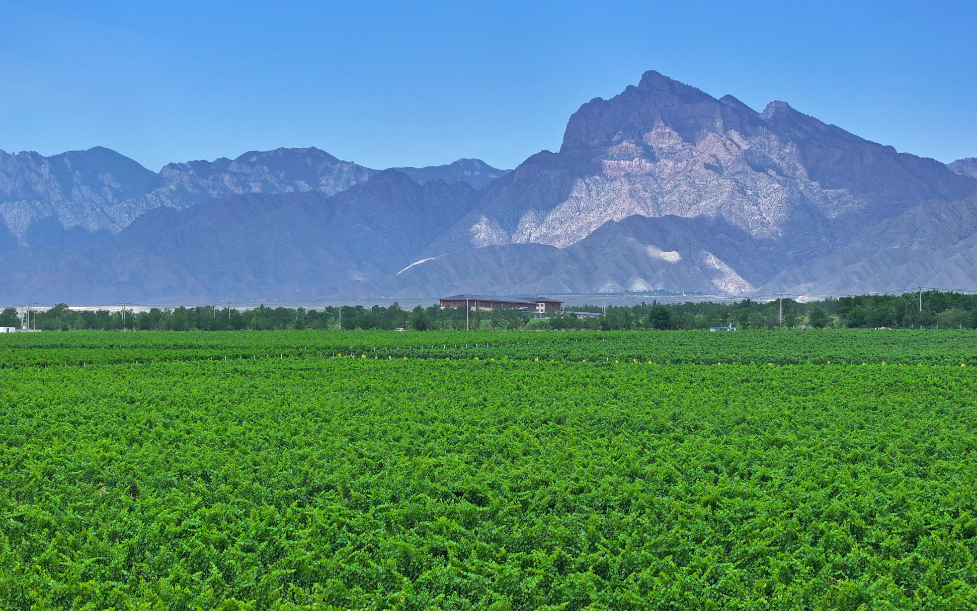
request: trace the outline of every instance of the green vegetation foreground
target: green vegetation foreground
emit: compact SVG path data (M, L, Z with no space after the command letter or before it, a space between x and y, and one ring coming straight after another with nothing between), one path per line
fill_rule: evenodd
M645 333L537 335L476 335L478 347L431 345L432 334L242 334L56 334L74 346L27 333L0 346L0 609L186 608L621 609L972 609L977 602L977 422L973 332L929 334L947 343L926 344L923 332L834 332L824 333ZM847 359L833 358L845 346L861 351ZM28 339L48 343L31 354Z

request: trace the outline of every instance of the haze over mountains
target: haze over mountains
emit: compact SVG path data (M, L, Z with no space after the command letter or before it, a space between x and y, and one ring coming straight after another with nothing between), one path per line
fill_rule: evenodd
M661 291L733 295L770 293L841 294L922 286L977 290L977 258L970 255L977 235L977 161L968 158L947 165L868 141L774 101L759 113L729 95L718 98L652 71L612 100L592 99L570 117L559 152L539 152L508 173L471 159L431 168L368 169L313 148L244 153L239 158L169 164L157 174L104 147L45 158L34 153L0 154L0 262L5 270L0 295L12 302L73 303L191 303L224 300L435 297L447 293L584 293Z

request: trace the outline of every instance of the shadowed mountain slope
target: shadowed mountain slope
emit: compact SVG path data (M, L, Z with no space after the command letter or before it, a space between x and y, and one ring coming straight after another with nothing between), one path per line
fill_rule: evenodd
M743 293L751 291L772 274L775 267L765 248L740 229L719 219L691 219L672 216L649 218L635 215L619 221L610 221L576 244L563 249L541 244L512 244L491 246L419 260L396 275L365 281L348 283L341 288L344 295L363 297L408 298L431 297L458 292L509 294L528 293L603 293L652 291L675 285L685 292L702 294Z
M841 295L874 292L897 292L918 286L968 291L977 291L977 196L956 202L926 202L866 230L846 248L798 268L782 272L756 292L762 294L785 293L815 295Z
M0 266L11 271L0 282L0 292L13 300L66 301L77 303L148 302L203 302L224 299L279 299L287 296L333 294L341 282L392 273L409 263L439 232L465 214L474 202L476 191L466 183L447 185L439 180L419 186L402 173L390 170L375 175L366 185L356 186L329 199L316 191L279 195L239 195L198 204L181 211L171 207L159 207L140 216L116 236L110 236L96 245L69 249L21 248L0 258Z

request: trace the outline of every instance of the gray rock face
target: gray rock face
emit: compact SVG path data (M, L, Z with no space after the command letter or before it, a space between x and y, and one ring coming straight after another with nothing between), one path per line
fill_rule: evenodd
M609 100L596 99L584 105L570 118L559 154L539 153L485 189L478 207L435 246L445 252L489 245L537 243L565 248L584 239L604 223L638 215L650 217L722 218L758 240L779 243L778 260L790 267L844 245L870 224L896 215L917 202L933 199L948 201L977 193L977 181L958 175L936 161L899 153L797 112L784 102L773 102L760 114L729 95L717 100L702 91L649 71L638 85Z
M34 152L24 152L13 155L0 151L0 220L9 235L13 236L13 243L0 237L0 248L27 244L31 228L40 221L53 221L61 230L78 228L84 232L96 232L112 225L112 221L106 210L146 190L156 175L134 161L106 148L97 147L86 151L73 151L46 158ZM37 230L46 236L51 231L42 227Z
M952 162L947 166L956 173L965 176L977 178L977 158L965 158Z

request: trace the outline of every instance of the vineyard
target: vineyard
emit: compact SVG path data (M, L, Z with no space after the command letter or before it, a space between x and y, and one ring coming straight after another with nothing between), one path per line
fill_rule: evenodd
M974 609L977 601L977 336L974 331L828 331L535 333L383 332L44 333L0 336L0 609Z
M683 331L666 333L646 332L475 332L439 331L398 333L381 331L323 332L316 331L147 333L84 332L0 335L0 368L105 364L138 364L195 360L326 359L345 356L385 359L426 358L609 362L637 360L671 364L706 365L719 363L792 364L912 364L977 365L977 330L906 330L884 331L852 329L838 330L721 332Z

